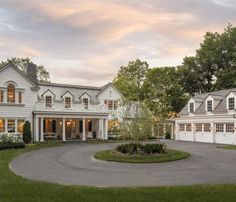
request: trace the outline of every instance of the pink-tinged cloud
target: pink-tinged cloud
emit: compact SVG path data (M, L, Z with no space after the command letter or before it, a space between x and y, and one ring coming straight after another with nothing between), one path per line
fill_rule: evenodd
M50 71L53 82L64 82L89 85L88 84L100 85L112 80L121 65L126 65L128 61L138 58L148 61L151 66L171 66L181 64L183 58L187 55L193 55L195 50L199 47L199 43L203 40L203 35L208 31L218 31L222 32L229 22L234 24L236 20L236 3L232 0L179 0L175 1L171 0L148 0L144 1L132 0L128 1L122 0L111 0L107 1L101 0L65 0L61 1L51 0L37 0L33 1L27 0L0 0L0 59L5 61L7 57L31 57L33 61L43 65Z

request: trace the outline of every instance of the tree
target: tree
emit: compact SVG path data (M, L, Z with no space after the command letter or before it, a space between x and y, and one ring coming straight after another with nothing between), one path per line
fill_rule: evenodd
M13 63L15 65L24 72L26 73L28 64L33 62L28 58L10 58L12 59L7 59L7 61L2 61L0 64L0 68L4 66L9 63ZM46 71L45 67L41 65L36 65L37 75L37 77L39 81L48 82L50 81L50 76L48 71Z
M27 121L24 123L23 130L23 141L26 143L30 143L32 138L31 135L31 126L29 121Z
M135 101L142 100L142 95L141 91L142 85L145 79L147 71L149 66L147 62L137 59L129 62L127 66L121 66L117 76L113 81L113 83L118 90L129 100Z
M222 34L215 32L216 33L207 32L204 37L204 41L200 44L200 48L196 51L196 55L193 57L187 57L185 58L181 67L178 68L181 73L181 83L186 93L193 95L197 93L201 93L208 92L230 88L236 88L236 28L229 24Z
M145 82L144 82L142 90L145 97L145 101L148 105L150 110L153 111L154 115L160 119L164 119L169 116L170 112L179 112L183 108L186 103L187 98L184 92L182 87L179 82L179 73L175 67L163 67L161 68L153 68L148 71Z

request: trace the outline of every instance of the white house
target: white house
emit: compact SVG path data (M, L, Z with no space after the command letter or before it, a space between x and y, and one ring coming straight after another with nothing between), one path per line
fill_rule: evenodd
M30 121L34 142L43 141L47 139L56 139L64 141L74 139L86 140L87 138L106 139L108 138L109 123L119 119L119 106L118 104L122 97L121 93L110 83L101 87L95 87L87 86L37 82L36 71L36 67L31 63L27 69L27 75L12 64L9 64L0 69L0 133L17 133L21 134L23 130L23 125L26 120Z
M201 142L215 143L232 144L236 145L236 89L231 89L218 91L207 93L197 95L190 99L187 104L179 114L179 117L174 119L175 123L175 139L178 140Z

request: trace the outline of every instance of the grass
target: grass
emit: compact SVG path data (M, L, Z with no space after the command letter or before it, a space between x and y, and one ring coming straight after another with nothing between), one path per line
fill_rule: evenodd
M94 156L97 159L109 161L119 162L130 163L157 163L174 161L184 159L189 157L191 155L187 152L176 150L170 150L167 154L151 155L138 155L140 154L134 155L122 154L122 153L114 151L115 150L107 150L96 153Z
M3 202L57 202L74 202L72 201L81 202L99 202L97 201L108 202L112 201L117 202L121 201L130 202L128 201L137 202L150 201L154 202L169 201L181 202L194 201L203 201L226 202L235 201L236 195L236 185L205 185L162 187L131 188L101 188L77 186L66 186L55 184L34 181L25 179L15 175L11 172L8 166L10 160L19 155L32 150L48 147L48 145L32 145L24 149L0 151L0 201Z
M236 145L227 145L225 146L221 146L217 147L220 148L232 150L236 150Z

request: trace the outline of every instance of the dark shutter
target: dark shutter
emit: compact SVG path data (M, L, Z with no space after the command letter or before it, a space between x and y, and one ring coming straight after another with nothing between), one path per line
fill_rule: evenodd
M46 128L46 122L47 121L43 120L43 131L45 134L46 130L45 131Z
M53 120L52 123L52 132L55 133L56 133L56 120Z

